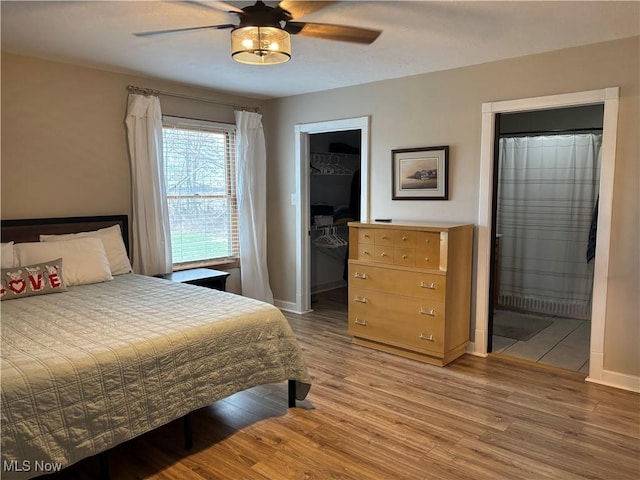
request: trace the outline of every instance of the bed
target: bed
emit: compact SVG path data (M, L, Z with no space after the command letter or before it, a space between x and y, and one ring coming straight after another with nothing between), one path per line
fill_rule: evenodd
M107 280L66 286L67 270L73 274L72 255L62 257L59 271L46 264L38 272L63 273L62 291L1 301L2 382L1 387L2 456L2 478L30 478L95 455L234 393L262 384L288 382L289 406L305 398L311 383L297 340L282 313L272 305L233 294L131 273L120 273ZM110 216L36 220L2 221L3 250L13 240L13 247L34 247L41 235L61 236L75 232L94 232L117 227L127 248L127 216ZM27 271L21 263L10 271L3 268L3 294L15 269ZM80 240L60 240L60 245L76 245ZM91 240L83 243L94 245L96 236Z

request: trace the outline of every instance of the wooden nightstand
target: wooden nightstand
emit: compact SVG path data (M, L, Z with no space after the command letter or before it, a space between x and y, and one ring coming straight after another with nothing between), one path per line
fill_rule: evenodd
M225 291L227 278L230 274L228 272L205 268L198 268L172 272L162 275L157 276L174 282L185 283Z

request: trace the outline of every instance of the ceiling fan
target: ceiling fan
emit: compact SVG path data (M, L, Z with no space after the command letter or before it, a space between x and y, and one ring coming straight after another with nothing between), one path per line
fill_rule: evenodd
M186 2L223 11L239 17L239 24L231 24L211 25L134 33L137 37L150 37L160 35L211 29L232 29L231 35L232 57L242 63L265 65L287 62L291 57L290 34L362 44L371 44L382 32L378 30L351 26L295 21L295 19L337 2L329 1L309 1L283 0L274 8L259 0L254 4L243 8L239 8L224 2L215 2L208 4L197 2Z

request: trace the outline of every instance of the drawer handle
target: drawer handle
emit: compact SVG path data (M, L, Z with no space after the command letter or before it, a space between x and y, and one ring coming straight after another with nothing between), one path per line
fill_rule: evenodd
M432 333L427 336L426 337L422 331L419 336L420 339L423 340L431 341L431 342L435 341L435 340Z
M388 236L387 235L383 235L380 237L384 240L387 240L388 238Z
M425 257L425 262L429 262L430 260L430 258L429 257Z
M363 238L370 238L370 235L368 234L363 234Z
M355 296L354 301L360 303L367 303L368 301L367 297L365 297Z
M368 277L369 276L365 273L363 273L355 272L354 277L356 278L363 279L367 279Z
M432 284L427 284L424 282L420 282L420 288L423 288L435 290L436 288L436 286L434 282L430 283Z
M430 243L430 239L426 239L425 242L425 243L429 244L427 243Z
M357 325L363 326L367 326L367 321L365 320L361 320L357 318L356 318L354 322Z
M379 255L382 257L386 257L388 255L384 252L383 252Z
M402 257L402 259L406 259L409 257L405 254L403 254Z
M436 313L435 309L432 309L428 311L421 307L419 313L423 315L426 315L434 317L436 316Z
M408 237L407 236L403 236L402 239L402 241L407 241L408 239Z
M365 250L361 253L364 255L370 255L370 252Z

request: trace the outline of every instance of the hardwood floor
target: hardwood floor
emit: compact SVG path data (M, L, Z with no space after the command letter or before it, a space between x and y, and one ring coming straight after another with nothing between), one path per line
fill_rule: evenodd
M286 314L298 337L314 382L308 398L293 409L286 409L287 384L266 385L233 396L193 413L194 448L189 452L182 448L182 423L178 421L119 446L109 453L112 480L129 479L321 480L514 479L570 479L637 480L640 476L640 395L585 382L583 374L511 362L498 358L481 358L465 355L444 369L351 344L346 328L346 317L340 299L321 294L312 315ZM97 478L98 461L93 457L52 476L47 480Z

